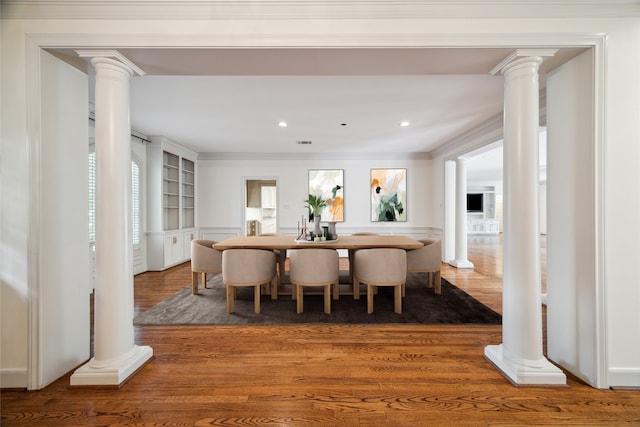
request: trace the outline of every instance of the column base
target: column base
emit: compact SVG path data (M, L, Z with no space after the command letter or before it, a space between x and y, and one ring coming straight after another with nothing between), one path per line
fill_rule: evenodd
M503 359L503 347L501 343L500 345L490 345L485 347L485 356L514 386L534 386L566 386L566 375L558 368L545 359L543 365L539 367L526 366L510 360Z
M103 366L96 366L94 359L77 369L71 376L70 381L70 386L120 386L134 374L153 357L153 351L151 347L147 346L139 346L135 345L131 351L124 357L113 361L109 361Z
M453 260L449 262L449 266L450 265L457 268L471 269L475 268L474 267L473 263L467 260Z

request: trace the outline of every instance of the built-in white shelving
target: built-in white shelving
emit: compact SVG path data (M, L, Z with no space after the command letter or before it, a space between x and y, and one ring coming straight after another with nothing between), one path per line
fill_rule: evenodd
M182 162L182 228L193 228L195 224L195 162L183 157Z
M496 196L494 187L483 187L479 188L470 188L467 193L482 194L483 203L481 212L467 212L467 230L468 234L498 234L500 231L500 220L496 216Z
M190 259L190 241L198 236L195 226L195 210L196 204L195 195L196 153L163 136L153 136L147 148L147 184L148 188L147 205L147 242L148 264L149 270L162 270Z
M179 194L180 190L179 171L179 156L166 151L163 151L163 230L175 230L179 228Z

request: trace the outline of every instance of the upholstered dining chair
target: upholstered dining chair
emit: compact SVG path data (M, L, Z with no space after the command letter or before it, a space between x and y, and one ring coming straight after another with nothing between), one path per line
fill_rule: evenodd
M254 312L260 314L260 305L261 289L264 284L270 291L272 299L277 299L277 289L276 256L272 251L259 249L229 249L223 251L222 258L222 266L223 282L226 286L227 312L232 314L234 310L234 301L236 298L238 287L254 287Z
M406 253L404 249L390 248L373 248L371 249L360 249L355 251L354 256L354 292L359 292L359 285L361 282L367 284L367 311L369 314L373 313L373 297L375 289L380 286L394 286L394 312L399 314L402 313L402 306L403 288L406 281L407 269L407 264ZM355 300L360 296L354 295Z
M278 268L278 275L281 284L284 284L286 280L285 265L287 257L287 253L286 249L274 249L273 251L276 255L276 260ZM259 236L278 236L281 234L275 233L263 233Z
M198 280L200 276L203 288L206 288L206 274L218 274L222 272L222 252L213 248L213 246L216 242L212 240L200 239L195 239L191 241L191 259L192 281L192 293L197 296L199 287Z
M290 279L292 286L292 298L296 298L296 309L298 314L303 313L303 288L307 286L324 287L324 312L329 315L331 311L331 287L333 287L333 298L337 300L339 297L339 257L338 252L334 249L309 248L307 249L297 249L289 251L290 267Z
M407 251L407 272L414 272L427 273L427 287L435 287L435 294L441 294L441 261L442 257L441 252L441 239L425 239L419 241L423 243L424 247L417 249Z
M349 279L352 284L354 283L353 278L353 255L355 251L356 250L350 249L348 251L348 259L350 267L349 269L350 273L350 275ZM379 234L378 233L370 232L357 232L350 234L353 236L379 236ZM355 284L354 287L354 296L356 295L355 290ZM358 297L354 298L359 300L359 291L358 293Z

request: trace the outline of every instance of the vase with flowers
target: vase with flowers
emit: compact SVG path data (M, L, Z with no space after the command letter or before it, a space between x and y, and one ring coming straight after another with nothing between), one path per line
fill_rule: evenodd
M309 198L305 200L306 206L309 210L309 220L313 219L314 223L314 235L319 236L321 233L320 227L321 213L323 209L327 206L327 202L319 196L309 194Z

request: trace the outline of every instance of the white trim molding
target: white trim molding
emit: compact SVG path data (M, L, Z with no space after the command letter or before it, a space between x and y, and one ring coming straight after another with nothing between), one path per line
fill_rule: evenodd
M21 389L25 388L25 384L27 384L27 368L21 369L4 369L0 370L0 388L5 389L19 388Z
M300 1L280 0L243 0L239 1L217 0L166 1L154 0L115 0L98 2L83 0L3 0L2 9L3 19L84 19L107 20L112 19L131 20L144 19L153 20L202 19L219 20L242 19L304 20L319 19L435 19L466 18L539 18L592 17L596 18L640 16L639 4L634 0L565 0L561 2L554 0L407 0L400 2L393 0L304 0Z
M617 389L640 390L640 368L636 369L620 368L611 367L608 371L608 380L609 384L613 384L612 388Z

